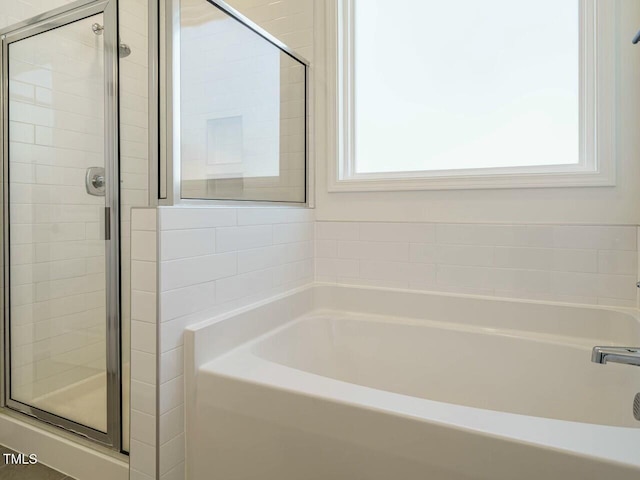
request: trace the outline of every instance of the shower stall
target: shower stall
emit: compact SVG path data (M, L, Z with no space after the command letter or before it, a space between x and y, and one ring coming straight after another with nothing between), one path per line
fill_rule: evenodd
M117 451L127 450L126 415L128 411L128 359L122 347L121 229L118 58L131 54L131 48L119 41L117 0L85 1L74 2L1 31L1 128L3 171L2 191L4 339L2 406L81 435Z

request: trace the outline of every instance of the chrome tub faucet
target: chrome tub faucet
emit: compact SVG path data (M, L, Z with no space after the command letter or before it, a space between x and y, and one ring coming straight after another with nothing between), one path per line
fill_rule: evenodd
M592 351L592 355L591 359L593 363L605 364L609 362L636 366L640 366L640 347L623 347L601 346L595 346Z

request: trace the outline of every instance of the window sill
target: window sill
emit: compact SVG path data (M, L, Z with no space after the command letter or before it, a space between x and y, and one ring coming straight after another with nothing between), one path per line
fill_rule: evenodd
M505 189L516 188L553 188L576 187L610 187L616 185L614 168L607 171L591 172L581 172L525 174L491 174L451 175L424 177L410 177L398 175L359 175L341 179L331 177L328 188L329 192L359 192L392 191L441 190Z

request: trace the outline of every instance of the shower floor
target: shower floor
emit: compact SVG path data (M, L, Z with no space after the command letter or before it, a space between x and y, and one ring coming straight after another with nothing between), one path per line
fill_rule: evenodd
M106 397L106 372L94 376L47 395L34 400L33 406L46 411L101 431L106 431L106 414L107 408ZM129 411L128 404L130 385L128 368L123 368L123 399L128 399L123 404L122 418L123 438L123 448L128 451L129 445ZM0 474L0 479L4 478Z

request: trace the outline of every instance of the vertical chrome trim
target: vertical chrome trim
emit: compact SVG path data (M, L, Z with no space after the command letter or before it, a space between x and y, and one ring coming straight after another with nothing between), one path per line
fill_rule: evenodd
M159 1L158 22L159 35L158 39L159 83L158 89L159 97L159 108L160 121L158 126L159 130L159 137L158 192L159 204L171 204L171 201L167 202L167 193L168 187L167 170L169 150L168 143L171 119L168 115L170 100L171 84L170 86L167 72L171 70L168 64L170 60L167 50L170 46L170 42L167 37L167 1Z
M180 143L179 139L180 125L179 103L180 71L180 0L168 0L160 3L160 53L160 98L164 100L160 107L160 153L161 159L159 169L159 196L161 205L175 205L180 198Z
M119 216L118 107L118 55L117 0L80 0L0 31L2 87L0 91L0 139L2 148L3 248L3 269L5 285L3 300L3 324L5 355L3 393L4 405L23 413L89 438L108 445L119 451L121 447L120 314ZM107 274L107 316L106 320L107 350L106 370L107 378L107 429L106 433L17 401L10 398L10 306L9 177L9 67L8 50L11 43L51 30L99 13L103 13L106 33L104 37L105 88L105 165L108 187L106 195L107 206L111 209L110 222L111 240L106 242Z
M313 152L312 142L315 137L312 133L315 125L313 120L315 108L313 82L313 73L309 65L304 65L304 82L305 110L304 114L305 148L305 197L303 205L313 209L315 202L315 170L314 166L315 162L315 158Z
M2 235L2 267L3 271L2 278L3 285L2 294L2 307L1 311L2 319L0 323L1 328L0 337L1 341L0 345L3 349L1 374L3 376L0 382L0 406L6 406L9 395L8 383L10 378L10 357L9 324L8 292L9 284L9 271L6 267L9 257L8 217L4 211L8 211L8 122L4 119L8 119L8 45L4 35L0 35L0 157L2 161L2 180L0 184L0 193L2 201L1 217L2 225L1 229Z
M305 87L306 93L307 110L306 117L306 164L307 168L305 177L306 199L306 208L316 208L316 145L318 134L317 129L319 124L316 120L316 107L317 103L316 98L317 92L315 87L319 61L314 64L305 65L306 79L306 83ZM312 58L316 59L322 56L318 53L319 43L317 38L317 19L320 9L316 2L314 2L313 9L313 43Z
M149 98L148 107L149 111L148 120L149 125L148 146L148 159L149 163L148 168L149 175L148 182L148 196L149 206L156 206L160 195L159 178L160 161L159 154L159 119L160 100L159 93L159 11L158 0L149 0L148 7L148 70L149 74L148 83L148 92Z
M150 186L149 207L155 207L161 202L161 181L166 180L160 175L162 149L160 143L163 136L160 130L166 122L161 122L162 102L161 89L164 64L161 60L161 33L164 29L162 25L165 2L157 0L149 0L149 35L148 39L149 51L149 96L154 99L149 104L150 109L149 126L150 151L149 156L153 173L150 177L150 181L154 185ZM159 328L156 332L155 345L156 356L155 363L156 372L155 381L155 466L156 478L160 477L160 448L161 444L160 405L160 368L161 360L160 333ZM160 251L159 239L158 220L159 211L155 208L156 222L155 238L157 251ZM159 292L159 262L155 262L156 277L156 292ZM158 317L160 296L156 294L156 320Z
M338 36L337 45L339 49L338 56L338 67L337 71L338 77L338 109L339 121L338 126L340 149L341 167L338 173L340 179L347 178L355 174L355 167L354 163L355 155L355 120L353 116L355 109L355 94L353 90L355 73L355 64L354 60L355 44L354 34L355 28L355 0L343 0L338 11Z
M106 290L107 300L106 304L107 350L106 354L107 392L107 433L115 450L121 450L122 440L122 417L121 354L120 350L121 338L120 322L121 318L120 305L120 186L119 159L119 125L118 84L119 45L117 0L110 0L104 11L104 31L105 105L105 173L106 186L105 197L106 207L111 210L108 220L110 236L106 240L106 269L107 275Z
M170 101L170 116L171 134L169 138L171 139L171 154L169 167L171 171L170 183L168 185L172 192L171 197L174 204L181 200L181 117L180 103L181 83L181 23L180 0L171 0L172 11L169 24L170 28L168 37L171 43L171 49L167 51L171 58L171 68L170 72L171 82Z

